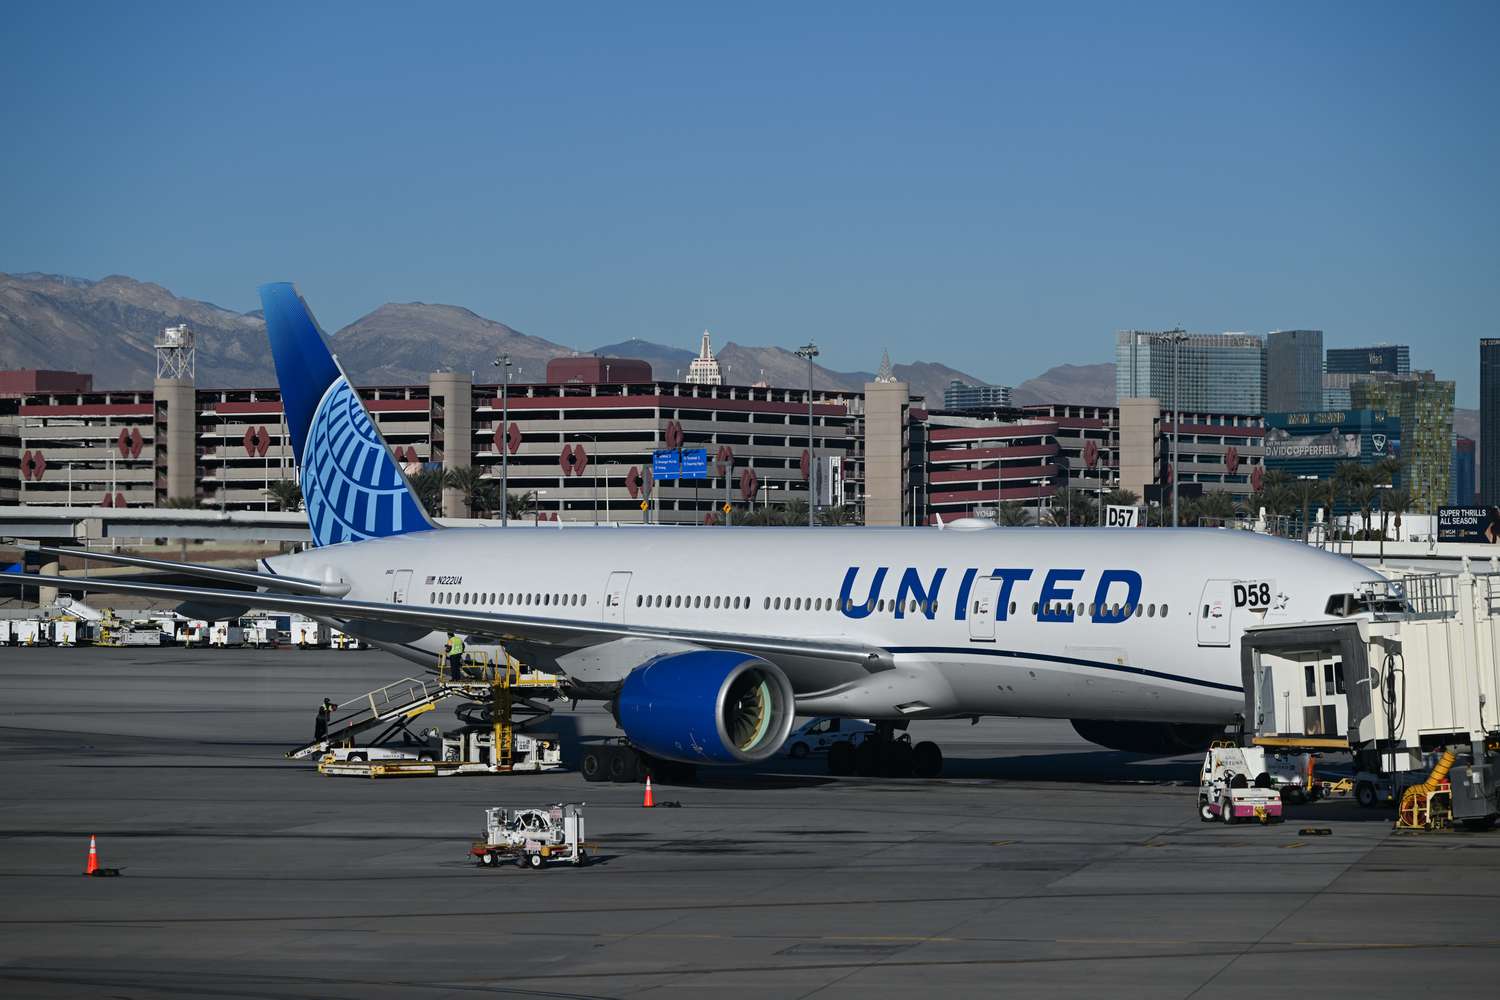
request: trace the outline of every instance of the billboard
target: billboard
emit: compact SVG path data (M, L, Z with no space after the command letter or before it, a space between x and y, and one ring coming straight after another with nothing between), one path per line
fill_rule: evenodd
M1335 428L1319 434L1295 434L1284 428L1272 427L1267 429L1264 439L1267 459L1359 459L1361 455L1361 442L1359 433L1345 433ZM1385 435L1381 435L1383 451L1387 445Z
M1500 507L1439 507L1438 520L1438 540L1442 542L1465 542L1500 545Z

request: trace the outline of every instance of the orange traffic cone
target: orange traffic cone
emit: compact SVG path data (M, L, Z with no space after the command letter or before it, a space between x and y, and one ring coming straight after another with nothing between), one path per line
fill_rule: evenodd
M86 867L84 875L93 875L99 868L98 855L95 837L91 834Z
M652 789L651 778L647 774L643 805L644 808L650 808L654 807L654 801Z

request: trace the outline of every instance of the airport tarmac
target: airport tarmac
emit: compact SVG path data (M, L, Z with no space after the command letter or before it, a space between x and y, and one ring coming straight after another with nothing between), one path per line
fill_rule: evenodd
M1492 995L1500 967L1500 834L1395 835L1388 816L1339 803L1292 808L1289 823L1268 828L1200 823L1194 802L1196 759L1152 760L1102 750L1077 738L1065 721L997 720L925 724L919 735L942 743L950 765L942 780L828 779L817 762L724 773L699 786L657 787L656 798L682 807L642 810L639 785L586 784L575 773L392 781L321 778L310 763L283 761L282 751L309 738L318 700L345 698L412 672L411 666L381 653L0 648L0 737L5 793L0 809L0 986L8 996L236 997L789 997L1058 996L1158 997ZM488 805L533 805L585 800L590 838L601 842L598 863L584 869L477 869L464 856ZM555 716L560 730L605 733L609 718L596 710ZM80 878L91 833L119 879ZM1307 825L1330 828L1332 836L1299 837Z

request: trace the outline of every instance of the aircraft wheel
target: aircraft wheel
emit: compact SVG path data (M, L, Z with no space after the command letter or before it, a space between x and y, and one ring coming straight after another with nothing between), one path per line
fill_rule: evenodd
M585 782L600 782L606 779L608 761L607 757L614 756L599 748L591 748L584 751L580 763L580 770Z
M855 769L855 753L854 746L847 740L841 740L831 745L828 756L828 770L831 775L838 776L847 776L853 774Z
M608 780L618 783L626 783L636 780L637 754L633 749L626 747L615 747L608 768Z
M913 772L914 755L912 745L906 740L888 742L883 746L881 752L881 771L884 776L895 778L910 778Z
M866 739L855 750L855 771L860 776L869 777L878 776L881 772L882 745L878 740Z
M925 741L915 744L912 761L914 776L921 778L935 778L941 774L943 767L943 755L938 745L930 741Z

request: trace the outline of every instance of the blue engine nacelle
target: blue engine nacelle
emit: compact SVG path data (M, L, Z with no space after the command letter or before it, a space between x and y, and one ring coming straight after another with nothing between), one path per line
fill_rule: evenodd
M790 682L778 667L749 653L716 650L699 650L662 655L633 670L624 680L616 700L617 718L633 746L653 756L689 763L730 764L761 761L774 755L788 736L794 718L794 697Z

